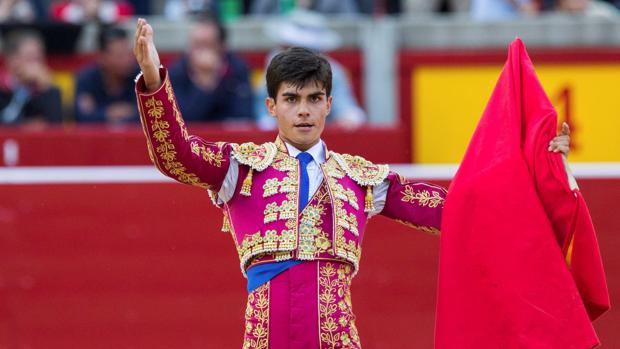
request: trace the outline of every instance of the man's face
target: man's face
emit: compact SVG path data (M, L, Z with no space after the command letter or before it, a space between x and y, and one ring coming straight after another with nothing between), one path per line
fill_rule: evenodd
M29 65L31 67L35 65L41 65L45 63L45 55L43 46L38 40L32 39L27 39L20 44L16 52L8 57L8 66L12 73L18 75L22 73L24 69L28 69Z
M213 71L218 65L222 54L223 48L219 39L219 32L217 26L211 23L197 23L192 29L190 33L189 48L189 60L193 69L201 71Z
M325 125L325 120L331 109L332 97L327 95L324 87L319 82L310 82L301 88L297 88L289 83L283 81L279 87L276 99L267 98L266 103L268 110L277 120L280 138L300 150L304 151L316 144L319 140Z
M108 73L120 78L130 76L134 68L135 60L132 53L129 41L126 39L122 39L118 38L110 41L105 49L101 54L101 62Z

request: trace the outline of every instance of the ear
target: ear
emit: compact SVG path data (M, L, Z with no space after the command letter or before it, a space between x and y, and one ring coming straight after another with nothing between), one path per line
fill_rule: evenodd
M276 112L275 107L276 109L276 103L274 99L270 97L267 97L265 100L265 104L269 113L274 117L276 117Z
M325 115L329 115L331 111L332 105L332 96L330 95L327 99L327 114Z

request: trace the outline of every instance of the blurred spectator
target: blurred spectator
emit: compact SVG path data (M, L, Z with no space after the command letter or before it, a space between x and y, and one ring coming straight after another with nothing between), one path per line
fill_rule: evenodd
M212 0L167 0L165 4L163 15L170 20L177 20L186 19L190 16L203 14L206 13L219 13L218 1Z
M579 14L588 16L607 17L615 17L618 15L618 11L612 3L603 1L593 0L543 0L543 9L573 14Z
M281 21L276 21L268 24L265 33L279 44L280 48L268 54L267 64L282 49L294 46L300 46L319 51L326 51L336 49L340 44L340 36L327 28L325 18L320 14L304 10L295 10L291 15ZM330 115L327 120L346 128L353 129L362 125L366 119L365 113L358 104L352 92L350 83L343 67L337 62L326 55L332 70L332 90L333 102ZM265 105L265 101L268 95L264 82L256 93L255 110L259 127L263 129L272 129L276 127L276 120L269 114Z
M411 14L425 14L444 11L448 12L465 12L470 10L470 1L476 1L474 0L403 0L404 12ZM495 2L499 0L491 0Z
M39 34L31 31L19 31L8 34L4 43L4 56L7 70L0 77L0 124L15 124L19 123L40 124L47 122L59 122L62 118L60 90L52 84L52 77L45 61L45 50L43 42Z
M245 63L227 50L225 46L226 34L225 30L217 18L211 14L203 14L192 26L190 34L188 51L178 62L169 69L170 78L175 90L177 100L186 121L253 120L252 90L249 80L249 69Z
M471 9L470 11L472 19L480 21L499 21L503 20L514 19L524 15L536 15L539 11L539 3L535 0L471 0Z
M137 15L142 16L151 15L152 13L152 1L150 0L128 0L128 1L131 5L135 11L134 14Z
M77 122L103 122L114 124L139 121L134 92L134 78L138 71L132 52L127 32L117 27L103 27L99 34L99 45L98 62L92 66L86 68L80 72L77 78L75 97L75 117Z
M133 7L128 2L120 0L61 0L53 3L50 7L50 14L51 18L57 21L76 24L94 21L106 24L115 23L128 19L134 14Z
M35 21L36 17L36 9L30 1L24 0L2 0L0 3L0 23L9 22L29 23Z
M330 0L254 0L251 5L250 10L251 14L260 15L264 15L287 14L296 8L315 11L328 15L337 14L355 14L359 13L358 3L354 0L337 0L339 1Z

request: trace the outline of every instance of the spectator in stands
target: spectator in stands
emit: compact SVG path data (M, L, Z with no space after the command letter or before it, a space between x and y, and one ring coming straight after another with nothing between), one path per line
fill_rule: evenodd
M143 16L152 14L152 0L128 0L129 4L130 3L134 10L134 15Z
M297 2L293 1L271 0L254 0L251 5L250 9L250 13L256 15L268 15L287 14L296 7L299 9L315 11L327 15L333 15L335 14L342 15L359 14L359 7L356 0L340 0L336 1L332 0L298 0Z
M103 27L99 34L99 50L97 63L81 71L77 78L75 97L75 117L77 122L101 122L116 124L139 121L135 100L134 89L134 77L138 74L138 69L133 58L130 43L127 32L117 27Z
M40 124L50 122L61 122L62 116L60 90L52 83L52 76L45 61L45 47L41 37L37 32L25 31L19 31L8 34L3 46L6 65L7 70L0 75L0 124L15 124L19 123Z
M214 0L167 0L164 9L163 13L165 17L171 20L179 20L186 19L190 16L203 14L206 13L219 13L219 9L218 2Z
M537 0L471 0L471 7L470 11L472 19L480 21L499 21L513 19L526 15L534 15L538 14L540 6Z
M95 21L107 24L117 23L130 18L133 14L133 7L128 2L121 0L61 0L53 3L50 7L50 14L51 18L57 21L76 24Z
M282 21L275 21L267 25L266 34L279 44L279 48L268 55L267 65L276 54L283 49L294 46L300 46L319 51L327 51L335 49L340 45L340 38L338 34L328 29L324 17L318 13L298 9ZM349 80L342 65L324 54L332 67L332 95L334 99L330 114L327 120L345 128L352 129L359 127L365 122L366 118L365 112L358 104L353 94ZM265 105L267 94L265 84L261 84L255 102L255 110L259 127L263 129L272 129L276 127L276 121L269 113Z
M437 12L442 12L443 9L446 12L461 13L469 11L470 7L470 0L403 0L404 12L411 14L427 14Z
M174 65L169 69L170 79L175 89L176 96L186 121L214 121L253 120L253 99L251 86L249 80L249 69L245 63L227 50L225 45L226 35L225 30L215 15L207 13L200 16L192 26L190 34L188 52Z
M618 11L610 1L590 0L543 0L543 9L573 14L576 14L589 16L606 17L615 17L619 15Z
M40 0L2 0L0 3L0 23L31 23L44 18L44 7Z

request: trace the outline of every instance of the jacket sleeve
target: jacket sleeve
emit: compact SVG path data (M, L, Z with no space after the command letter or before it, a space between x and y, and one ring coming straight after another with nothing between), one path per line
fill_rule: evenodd
M150 93L146 93L143 77L139 76L136 82L136 94L142 127L146 137L149 156L154 165L164 174L182 183L193 185L215 192L219 191L230 165L231 144L220 142L208 142L197 136L189 135L176 101L166 68L159 68L163 83L159 89Z
M386 197L385 205L381 213L383 215L394 220L422 231L434 234L439 234L441 225L442 213L447 192L443 187L425 183L406 180L402 177L394 172L390 172L387 178L389 182L389 186Z

